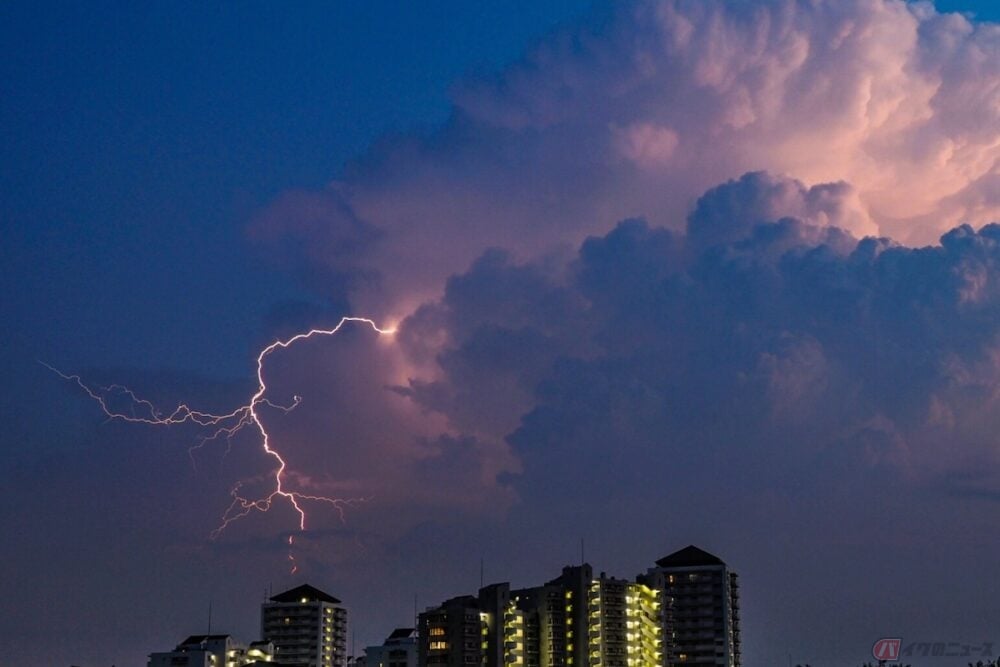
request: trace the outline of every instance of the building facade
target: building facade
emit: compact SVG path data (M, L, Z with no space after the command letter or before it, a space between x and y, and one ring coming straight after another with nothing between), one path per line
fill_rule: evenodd
M420 614L418 667L662 667L661 640L662 627L660 594L641 583L602 577L594 579L591 566L585 565L564 568L561 576L537 587L512 590L506 582L481 588L478 595L455 598Z
M506 663L526 667L575 667L586 665L588 642L587 630L589 620L586 600L593 576L591 566L585 565L563 568L562 575L540 586L512 591L506 618L510 620L505 629L505 646L513 645L514 654L508 652L505 658Z
M664 652L665 667L687 666L710 667L741 667L740 609L738 575L716 556L691 545L657 561L657 566L649 570L643 579L651 586L662 591Z
M473 596L460 596L446 601L441 605L418 615L418 667L477 667L486 661L489 628L480 609L479 600Z
M303 585L271 597L269 602L263 603L261 611L261 636L275 647L275 661L284 667L346 667L347 612L338 599L309 585Z
M588 666L593 667L659 667L663 665L662 643L663 621L661 613L661 592L650 587L643 583L606 577L602 572L601 577L593 581L588 592Z
M417 667L741 667L741 649L738 577L721 559L692 545L662 558L647 573L632 580L612 578L602 573L595 578L590 564L564 568L560 576L540 586L513 590L506 582L480 588L478 595L456 597L419 615Z

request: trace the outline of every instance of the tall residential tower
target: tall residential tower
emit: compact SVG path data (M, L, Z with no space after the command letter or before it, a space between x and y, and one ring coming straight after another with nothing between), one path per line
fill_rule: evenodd
M741 650L738 575L716 556L691 545L657 560L657 567L650 569L644 579L650 586L662 590L663 609L664 667L688 666L707 667L741 667Z
M261 616L262 637L275 646L275 661L286 667L346 667L347 612L336 598L309 585L302 585L274 596L262 605Z

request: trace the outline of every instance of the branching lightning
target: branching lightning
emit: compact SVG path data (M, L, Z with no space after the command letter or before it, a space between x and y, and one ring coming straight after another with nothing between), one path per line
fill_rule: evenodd
M74 382L101 407L108 419L159 426L191 424L211 430L189 453L209 441L224 437L229 440L246 428L254 428L259 432L263 451L275 460L277 466L273 472L273 487L269 494L255 498L243 494L243 482L236 483L229 493L233 500L223 514L219 526L210 534L214 539L232 523L256 511L267 512L275 502L287 501L299 516L298 529L305 532L307 515L303 503L311 502L329 505L344 521L344 508L363 500L362 498L333 498L289 489L286 485L287 463L274 445L271 437L260 417L260 409L265 406L288 413L300 404L301 397L295 395L289 405L283 405L272 402L265 397L268 390L264 370L265 361L275 350L286 349L300 341L314 337L335 335L349 322L365 323L380 335L393 335L395 328L381 328L371 319L363 317L344 317L332 329L312 329L283 340L277 340L261 350L256 358L257 389L247 403L226 414L217 414L196 410L181 402L170 414L161 413L152 402L141 398L126 386L116 384L99 387L89 385L78 375L64 373L42 362L48 368L66 380ZM124 399L131 410L128 414L111 406L112 396ZM289 554L293 574L297 568L293 554ZM293 535L288 535L289 548L294 544Z

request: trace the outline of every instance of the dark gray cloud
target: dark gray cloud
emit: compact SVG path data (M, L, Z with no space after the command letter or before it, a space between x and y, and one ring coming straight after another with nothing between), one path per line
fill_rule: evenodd
M959 227L943 235L940 245L913 249L877 237L859 240L833 225L853 194L845 183L806 187L794 181L755 172L709 190L695 205L684 234L629 219L603 237L591 237L563 267L519 262L492 250L448 283L443 298L405 321L401 340L422 340L433 321L440 375L432 381L413 380L407 395L461 427L478 429L509 442L525 467L516 487L528 495L545 494L552 479L627 488L627 479L647 479L652 470L699 471L698 475L726 473L728 481L760 488L792 478L879 471L892 479L921 483L968 469L995 474L998 461L993 440L1000 314L1000 226ZM607 466L611 475L594 479L593 466ZM752 481L739 479L744 466L757 472Z

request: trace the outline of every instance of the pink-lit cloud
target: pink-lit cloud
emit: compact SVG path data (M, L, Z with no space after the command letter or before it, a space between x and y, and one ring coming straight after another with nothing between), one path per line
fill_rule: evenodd
M806 185L846 182L854 189L850 230L854 235L881 234L909 244L933 243L941 233L962 222L978 226L996 218L999 210L1000 27L936 12L930 4L885 0L739 3L667 0L618 5L607 23L585 23L553 34L491 80L471 79L455 86L452 118L431 135L388 138L321 195L296 194L279 198L254 224L255 236L286 245L303 244L303 260L345 280L356 305L378 310L409 312L425 298L437 296L447 276L466 267L484 248L497 245L525 258L574 245L625 217L641 216L652 224L677 228L697 196L713 185L757 169L794 177Z

